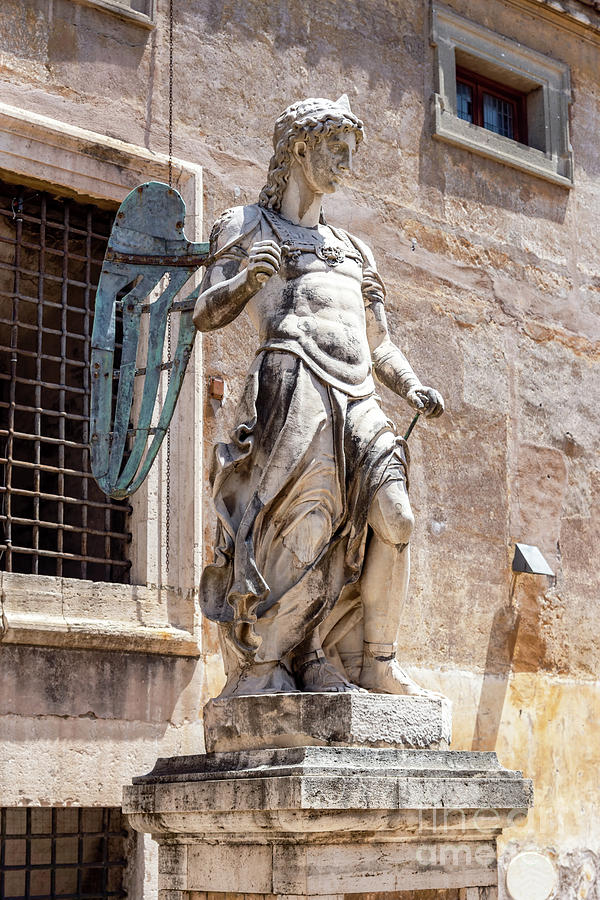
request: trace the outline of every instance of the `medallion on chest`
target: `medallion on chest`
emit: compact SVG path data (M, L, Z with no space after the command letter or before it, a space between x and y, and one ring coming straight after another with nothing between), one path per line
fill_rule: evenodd
M285 261L297 264L302 253L311 253L331 267L340 266L348 258L361 265L362 259L356 248L343 236L339 237L329 226L326 234L316 229L297 226L270 210L262 209L263 213L280 244Z

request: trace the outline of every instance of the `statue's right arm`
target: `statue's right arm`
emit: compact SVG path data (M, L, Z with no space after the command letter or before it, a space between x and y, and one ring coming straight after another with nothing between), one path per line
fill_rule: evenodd
M211 255L218 254L221 249L228 247L226 252L207 268L193 314L193 320L197 329L204 332L224 327L236 318L248 302L260 289L266 280L278 271L281 259L280 247L273 240L260 240L260 218L244 229L244 222L239 220L246 214L246 209L240 207L227 212L216 224L211 235Z

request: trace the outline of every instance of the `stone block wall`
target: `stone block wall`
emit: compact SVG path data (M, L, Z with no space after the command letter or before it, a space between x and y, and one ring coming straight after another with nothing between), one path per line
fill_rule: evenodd
M447 399L448 415L434 423L419 423L411 438L411 496L417 522L410 598L401 639L403 661L424 684L443 690L454 702L454 748L496 750L503 764L534 779L537 805L525 825L515 825L502 848L505 864L522 848L536 848L551 855L560 874L560 898L597 897L600 886L597 778L600 639L598 617L596 545L600 515L599 419L600 175L597 140L600 117L600 18L589 2L547 3L540 0L448 0L454 11L571 67L570 123L575 182L571 190L432 139L434 60L427 0L326 2L175 0L174 153L204 168L204 236L222 209L256 200L268 165L273 120L288 103L304 95L348 96L365 123L368 138L357 156L355 182L326 203L326 216L371 244L387 288L390 332L425 381L439 387ZM199 748L199 698L217 694L222 679L214 628L203 626L201 659L168 660L125 652L2 648L2 665L19 674L5 714L11 742L40 740L46 755L21 768L7 795L9 803L98 801L107 782L112 805L118 784L152 763L167 734L170 753ZM70 0L5 0L0 11L0 102L161 153L167 151L168 65L166 2L157 2L156 27L148 30L101 7ZM245 315L230 327L203 339L203 379L219 374L226 379L225 402L203 404L204 454L207 467L212 443L228 434L250 356ZM516 540L539 545L557 579L511 574L511 543ZM210 558L213 527L205 467L195 486L204 495L204 558ZM403 403L382 388L383 406L402 431L412 416ZM59 678L75 686L67 698ZM78 768L60 764L77 757Z
M365 900L471 900L471 898L466 898L466 890L453 890L433 891L427 891L395 892L382 894L378 893L356 893L337 895L331 895L323 900ZM277 895L271 894L244 894L209 892L189 892L187 900L227 900L277 900ZM479 895L479 889L475 889L477 893L473 900L496 900L491 896ZM489 894L488 889L480 889L485 892ZM180 900L180 898L171 898L171 900Z

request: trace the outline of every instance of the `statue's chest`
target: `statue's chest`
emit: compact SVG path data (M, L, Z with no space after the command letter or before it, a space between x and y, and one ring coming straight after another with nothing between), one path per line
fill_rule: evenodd
M305 276L320 277L324 285L339 281L344 278L350 278L360 283L362 279L362 260L356 252L347 250L343 245L334 242L317 247L308 247L299 244L293 245L282 245L282 261L279 275L285 281L301 279Z
M264 214L282 250L282 266L279 274L285 281L298 278L305 274L321 272L325 274L334 272L357 279L361 279L363 260L361 254L345 235L327 226L320 226L316 228L302 228L265 209Z

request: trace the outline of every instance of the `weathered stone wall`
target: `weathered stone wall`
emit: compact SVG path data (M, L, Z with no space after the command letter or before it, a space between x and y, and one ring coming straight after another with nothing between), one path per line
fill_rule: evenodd
M411 495L417 519L411 596L402 637L406 658L424 682L447 692L455 702L455 748L497 749L503 764L523 769L536 785L536 806L527 825L510 834L507 859L521 847L535 846L552 852L562 872L562 897L593 896L600 878L596 857L583 857L584 848L598 849L597 802L599 629L596 621L597 581L592 541L599 523L598 417L598 240L595 225L600 205L597 152L600 47L504 4L452 3L457 12L570 64L573 89L571 125L576 185L572 192L432 140L429 101L434 88L426 3L319 5L318 10L295 4L238 4L235 26L227 15L206 17L208 35L198 38L198 57L216 63L224 113L215 118L202 87L196 88L198 118L219 155L219 168L206 166L206 223L225 206L253 200L262 181L270 147L255 144L258 133L267 134L274 113L297 95L349 93L354 108L365 120L368 140L358 155L356 185L327 203L328 216L370 242L388 287L388 316L392 333L424 380L441 387L448 401L448 416L430 425L419 423L411 439ZM208 371L225 373L232 395L214 417L207 408L207 437L226 435L247 357L247 323L242 318L230 331L206 339ZM510 577L511 541L538 544L557 573L556 584L535 576ZM411 418L408 409L382 388L384 407L403 430ZM570 854L571 882L564 875L563 854ZM245 112L241 125L231 119L241 107ZM226 164L222 149L237 157Z
M441 891L394 892L378 893L358 893L338 895L339 900L462 900L461 891L457 890ZM190 900L276 900L276 894L239 894L212 892L190 892Z
M561 871L561 898L598 896L600 835L597 806L600 628L598 624L596 547L600 514L599 420L600 178L597 138L600 121L600 34L534 0L450 0L455 11L570 65L572 82L571 132L576 182L571 191L431 139L430 103L434 76L427 2L254 0L219 3L175 0L175 154L205 166L205 233L223 208L255 200L268 165L273 118L299 96L349 94L354 109L364 119L368 137L357 158L356 182L325 205L329 219L368 240L387 285L390 331L424 380L443 389L449 413L433 424L419 423L411 439L411 495L417 519L411 596L402 637L405 660L425 684L443 689L455 702L455 748L496 749L504 765L522 769L536 784L536 807L526 824L507 835L505 859L526 846L550 851ZM0 11L0 101L161 151L167 148L167 59L165 2L159 2L157 29L151 32L70 0L5 0ZM198 717L193 679L215 694L220 680L214 631L206 627L203 663L175 662L173 671L155 659L4 649L2 659L11 672L17 656L23 672L14 694L24 739L46 720L49 745L42 767L58 766L60 741L81 734L82 765L97 778L128 779L131 768L111 769L111 744L120 728L125 740L150 741L143 759L150 761L175 707L186 708L177 725ZM204 339L205 373L225 376L228 390L222 409L205 404L205 449L227 434L249 360L248 321L243 314L234 326ZM119 691L133 678L138 692L115 717L109 683L96 678L70 700L50 701L47 693L61 659L76 680L97 667L118 670ZM558 576L554 583L537 576L510 577L511 541L538 544ZM403 430L411 418L408 408L382 388L383 406ZM206 545L210 548L213 524L207 492ZM151 684L159 694L168 686L167 700L148 699ZM105 757L91 739L101 729ZM169 753L190 743L176 738Z

